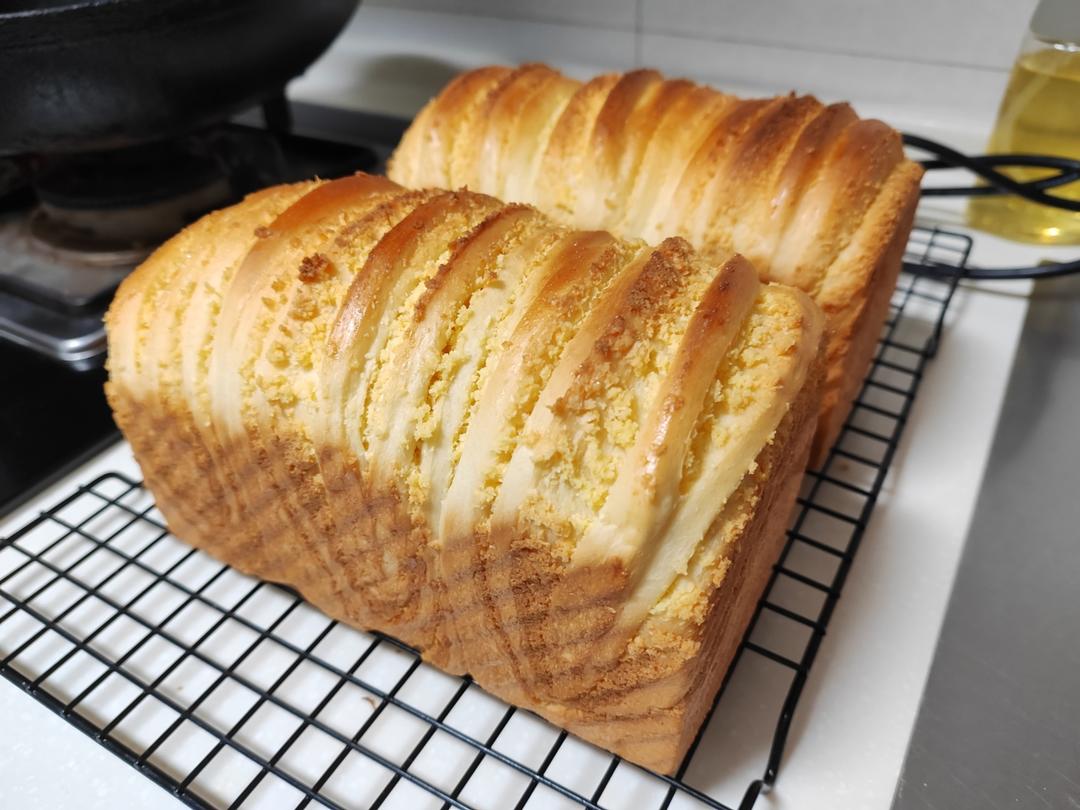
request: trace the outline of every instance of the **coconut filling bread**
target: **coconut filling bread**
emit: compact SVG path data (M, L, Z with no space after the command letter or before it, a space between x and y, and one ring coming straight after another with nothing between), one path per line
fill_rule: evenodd
M465 187L512 202L528 202L569 227L605 229L620 237L656 243L680 235L715 263L736 251L748 258L765 280L793 285L809 293L827 315L826 377L813 460L818 465L837 438L869 366L888 311L917 202L922 169L904 156L900 134L880 121L859 119L847 104L825 105L811 97L788 96L743 100L685 80L667 80L651 69L599 76L583 84L542 65L482 68L459 75L418 114L389 163L388 176L406 186Z
M819 394L822 315L807 295L787 286L762 283L744 258L705 259L678 237L650 245L556 225L537 210L466 191L406 190L383 178L359 175L272 188L203 218L161 247L123 283L108 314L110 403L172 532L243 571L293 586L327 614L359 627L387 632L420 649L426 660L452 673L470 673L483 687L645 767L675 770L712 701L776 558L810 445Z

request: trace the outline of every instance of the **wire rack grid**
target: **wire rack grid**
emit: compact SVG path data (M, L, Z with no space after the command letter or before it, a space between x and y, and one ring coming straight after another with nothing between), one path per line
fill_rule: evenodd
M793 713L884 481L928 360L935 354L948 307L971 247L967 236L916 227L906 254L907 267L934 266L938 275L903 274L869 375L839 441L820 470L807 472L783 552L711 713L678 772L672 777L647 772L485 694L469 679L448 676L423 663L415 651L389 637L350 629L321 615L288 589L247 578L171 537L142 484L115 472L89 482L0 541L0 674L189 805L198 807L537 808L749 808L776 779ZM939 275L944 265L957 268L947 279Z

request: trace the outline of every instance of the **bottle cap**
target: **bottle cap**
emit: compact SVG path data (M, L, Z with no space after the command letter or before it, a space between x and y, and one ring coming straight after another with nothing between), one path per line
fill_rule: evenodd
M1080 4L1073 0L1040 0L1031 21L1030 30L1039 39L1047 42L1080 45Z

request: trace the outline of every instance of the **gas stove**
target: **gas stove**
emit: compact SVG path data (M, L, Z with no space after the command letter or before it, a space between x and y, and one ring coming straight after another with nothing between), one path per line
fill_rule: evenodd
M4 512L118 436L103 394L106 339L102 318L120 281L161 242L209 210L221 207L260 187L318 176L333 177L360 170L376 171L395 140L399 128L375 125L376 137L367 138L368 119L333 120L337 113L299 104L294 128L290 109L255 110L238 119L167 141L107 152L0 160L0 362L8 381L0 407L0 512ZM350 133L345 138L324 136L327 130Z
M276 183L373 169L378 159L371 149L231 122L206 131L168 141L108 152L38 158L25 161L26 185L16 188L0 217L0 336L80 370L101 366L106 350L101 318L119 282L160 243L205 212L229 204L250 191Z

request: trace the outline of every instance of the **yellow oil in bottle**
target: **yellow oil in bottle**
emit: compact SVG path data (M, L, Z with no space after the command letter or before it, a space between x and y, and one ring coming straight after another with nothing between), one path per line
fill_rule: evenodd
M1014 67L988 150L992 153L1021 153L1044 154L1080 159L1080 51L1042 50L1020 56ZM1080 214L1034 203L1015 196L974 197L969 202L968 221L974 227L1021 241L1080 245ZM1016 180L1028 181L1055 174L1044 169L1014 168L1002 170ZM1048 190L1051 194L1080 200L1080 181Z

